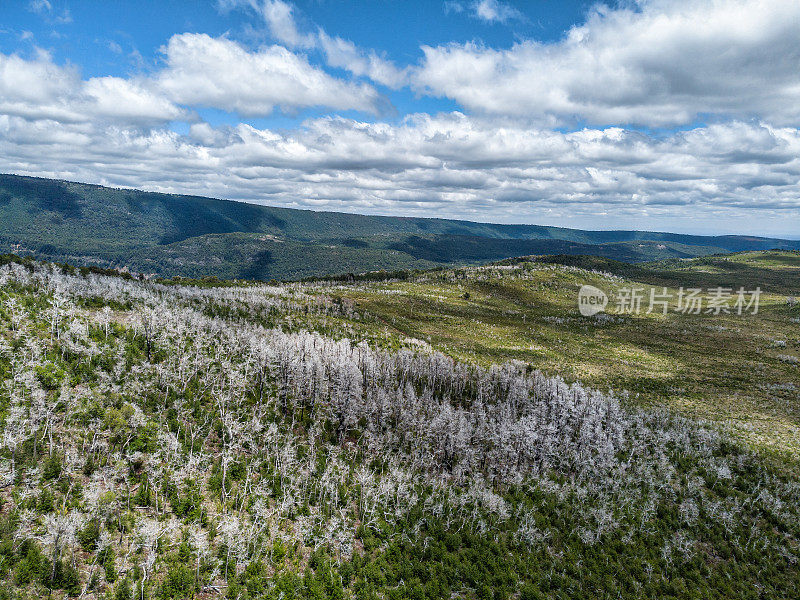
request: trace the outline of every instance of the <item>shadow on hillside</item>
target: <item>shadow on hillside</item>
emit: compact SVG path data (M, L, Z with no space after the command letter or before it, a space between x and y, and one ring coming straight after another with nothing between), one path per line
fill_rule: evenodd
M264 250L257 253L254 257L251 263L241 270L238 278L248 280L266 280L270 278L270 266L273 262L272 252L268 250Z
M81 196L68 190L66 182L42 179L29 179L24 177L0 175L0 203L5 204L15 197L26 200L35 206L37 210L55 212L66 218L80 218L82 214L82 209L80 204ZM30 210L31 214L35 214L35 210Z

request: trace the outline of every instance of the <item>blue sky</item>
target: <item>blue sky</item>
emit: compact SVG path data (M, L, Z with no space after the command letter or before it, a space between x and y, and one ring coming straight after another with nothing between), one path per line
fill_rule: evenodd
M543 1L457 0L422 2L358 2L258 0L99 2L27 0L3 3L0 16L0 170L172 192L194 193L276 205L365 213L455 217L486 221L537 223L600 229L633 228L709 233L752 233L800 237L800 43L800 5L777 0L634 0L614 4Z
M127 52L136 50L150 61L157 61L159 49L172 34L185 31L204 32L214 36L226 35L255 45L259 42L250 31L261 26L252 11L211 1L139 0L135 2L111 2L50 0L50 10L33 10L30 1L3 3L4 36L2 42L3 52L14 52L23 47L13 34L28 31L35 35L28 44L46 46L59 60L70 60L82 65L87 76L127 73L134 65L120 61L118 52L110 50L107 44L114 43ZM524 18L511 18L503 22L481 20L467 10L453 10L455 3L419 1L380 1L340 2L313 0L293 3L298 24L310 30L320 26L365 48L379 48L396 62L416 62L421 56L420 45L435 45L444 41L463 42L479 40L490 46L508 47L518 39L533 38L543 41L558 40L572 25L582 22L592 3L544 0L519 3L519 11L524 10ZM398 35L397 25L402 25L402 35Z
M84 77L115 76L123 77L156 70L163 59L160 49L175 32L203 32L213 36L226 36L254 49L269 39L258 16L244 5L226 6L214 1L206 2L140 0L136 2L61 1L49 0L50 10L33 9L37 5L25 0L4 6L5 35L0 38L0 51L30 53L39 48L46 48L58 63L79 65ZM364 48L377 48L389 59L400 64L416 63L422 57L421 46L438 44L444 40L463 43L474 41L493 47L509 47L519 39L534 38L543 41L558 40L571 26L581 22L592 2L559 2L543 0L519 4L526 12L500 22L476 18L472 11L458 8L456 2L380 1L340 2L313 0L294 3L297 24L311 31L320 26ZM393 105L382 118L397 119L409 112L435 112L459 108L452 100L421 95L405 90L384 90ZM262 126L285 126L313 114L324 114L324 110L304 111L297 115L273 114L266 118L244 120ZM206 114L210 121L233 123L236 117L209 110ZM325 65L318 53L310 52L311 59L317 64ZM365 114L358 117L374 120L374 115ZM31 33L28 39L20 40L25 31ZM402 23L402 36L395 25Z

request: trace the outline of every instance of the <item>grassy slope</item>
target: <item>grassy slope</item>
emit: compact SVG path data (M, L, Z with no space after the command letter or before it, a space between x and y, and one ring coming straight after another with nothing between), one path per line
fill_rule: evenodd
M501 261L501 264L516 264L532 260L539 262L568 265L593 270L600 270L651 284L671 287L724 286L736 288L742 286L749 289L759 286L772 292L790 295L798 293L798 282L794 276L800 264L800 256L797 252L775 251L745 252L698 258L687 260L673 259L642 265L628 264L616 260L591 256L550 256L524 257Z
M632 281L588 271L524 262L512 270L488 269L433 273L405 282L384 282L342 288L336 292L357 302L360 309L377 316L386 327L410 337L423 339L454 356L486 364L511 359L523 360L544 371L599 388L631 391L637 402L674 407L702 417L728 422L745 438L759 446L800 456L800 367L788 357L800 358L800 306L788 307L785 296L800 283L800 257L795 253L745 253L741 254L635 267L636 280L661 285L710 288L720 284L732 287L760 285L765 291L758 315L687 315L676 313L616 317L606 322L581 317L576 310L577 288L586 282L608 291L630 286Z
M451 220L370 216L276 208L200 197L162 194L0 174L0 245L4 251L31 253L45 259L104 266L128 266L165 275L290 278L343 272L463 264L534 253L592 254L633 262L702 255L725 251L779 247L800 248L800 242L736 236L707 237L636 231L597 232L529 225L496 225ZM293 243L294 251L303 256L302 262L280 259L284 253L274 245L275 239ZM208 254L197 256L198 247ZM336 246L335 259L329 252Z

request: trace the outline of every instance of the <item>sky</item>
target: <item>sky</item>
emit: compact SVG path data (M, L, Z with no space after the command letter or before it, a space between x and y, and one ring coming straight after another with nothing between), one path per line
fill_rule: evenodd
M800 2L793 0L622 0L610 3L545 0L343 1L230 0L106 2L69 0L0 1L0 172L231 199L277 206L362 213L454 218L503 223L530 223L594 229L640 229L710 234L733 233L800 238Z

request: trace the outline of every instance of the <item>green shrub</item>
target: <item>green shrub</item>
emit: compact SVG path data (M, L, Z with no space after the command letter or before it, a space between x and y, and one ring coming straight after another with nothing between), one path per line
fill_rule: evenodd
M100 536L100 525L98 519L92 519L86 523L86 525L77 532L77 538L82 548L87 552L95 550Z
M117 573L115 563L115 559L116 557L113 548L108 547L104 549L100 556L98 556L98 561L103 565L106 581L113 584L117 578Z
M22 558L17 564L15 572L15 583L21 586L26 585L35 580L39 579L46 573L47 561L36 543L31 540L25 540L20 548L19 553Z
M41 385L47 390L52 391L58 389L65 375L64 371L60 369L51 363L35 367L36 376Z
M53 511L55 507L55 502L53 494L49 489L44 489L39 496L36 507L39 512L44 513L48 513Z
M46 565L47 569L42 575L42 583L47 587L51 589L62 589L66 591L68 595L74 596L80 593L80 578L77 570L69 563L60 559L56 559L54 563L48 561Z
M57 454L53 454L45 460L42 473L43 478L48 481L57 479L61 476L62 470L62 463L60 458Z
M129 579L126 577L119 581L115 587L114 592L114 600L132 600L133 595Z
M178 564L170 566L160 589L159 598L166 599L187 598L193 595L195 591L196 585L194 573L190 568L183 564Z
M82 470L83 474L90 478L93 475L97 468L92 454L89 454L85 462Z

